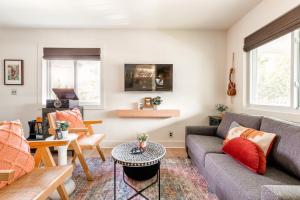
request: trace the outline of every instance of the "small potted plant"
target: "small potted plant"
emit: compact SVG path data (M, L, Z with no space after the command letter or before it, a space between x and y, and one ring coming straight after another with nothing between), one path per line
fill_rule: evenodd
M216 106L216 110L217 110L221 118L222 117L223 117L224 112L228 110L228 106L227 106L223 104L217 104Z
M67 121L61 121L60 123L60 127L62 135L63 140L64 139L68 137L68 129L69 125Z
M146 133L141 133L143 134L138 134L137 137L138 143L139 141L139 147L140 149L144 149L147 145L147 141L149 137Z
M152 103L154 111L155 110L157 110L157 108L162 102L163 101L160 96L159 96L152 98Z

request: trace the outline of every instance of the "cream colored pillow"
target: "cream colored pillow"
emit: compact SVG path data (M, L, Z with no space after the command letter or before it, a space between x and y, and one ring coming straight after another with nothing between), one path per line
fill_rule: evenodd
M232 122L236 124L231 124L231 128L228 132L227 136L224 141L224 145L225 144L232 139L239 137L241 137L249 140L257 144L263 151L266 157L268 155L271 149L272 145L273 142L277 134L265 132L256 130L251 128L244 127L239 125L235 122Z

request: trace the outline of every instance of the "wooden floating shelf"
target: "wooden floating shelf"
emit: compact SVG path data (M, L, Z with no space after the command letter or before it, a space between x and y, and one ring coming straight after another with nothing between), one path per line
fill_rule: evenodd
M179 117L180 115L180 110L175 109L171 109L153 110L148 110L129 109L125 110L116 110L117 116L123 118L164 118Z

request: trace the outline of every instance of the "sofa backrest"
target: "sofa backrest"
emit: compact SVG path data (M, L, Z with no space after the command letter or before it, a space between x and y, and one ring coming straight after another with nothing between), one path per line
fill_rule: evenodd
M281 167L291 174L292 174L300 178L300 124L293 123L269 118L263 118L261 125L261 130L267 132L275 133L277 135L270 155L273 162Z
M259 130L259 129L261 125L262 117L260 116L254 116L250 115L233 113L229 112L226 112L223 117L222 120L222 121L217 130L217 135L222 138L224 138L226 137L229 130L229 128L232 122L234 121L241 125L242 126Z

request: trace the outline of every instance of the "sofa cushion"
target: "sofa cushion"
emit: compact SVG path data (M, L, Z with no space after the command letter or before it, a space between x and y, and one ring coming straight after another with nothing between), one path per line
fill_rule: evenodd
M18 119L17 121L9 121L11 122L6 121L0 123L0 170L14 170L15 172L13 178L9 182L5 181L0 181L0 188L4 187L5 185L10 184L21 177L33 170L34 166L34 159L30 152L30 148L28 143L24 135L22 125Z
M217 130L217 132L216 134L220 137L224 138L226 137L232 122L236 122L242 126L259 130L261 123L262 117L260 116L254 116L243 114L238 114L234 113L226 112L223 117L222 121Z
M59 121L67 121L69 123L69 127L72 128L85 128L85 125L84 125L81 113L79 109L76 108L72 110L57 111L59 110L56 111L56 120ZM85 134L84 132L78 132L80 133L75 133L81 136Z
M287 174L280 170L274 167L268 166L265 175L259 175L247 169L243 166L233 160L232 158L225 154L207 154L205 160L205 167L207 180L211 188L216 194L220 199L229 200L241 199L246 200L260 200L261 196L261 187L264 185L295 185L300 184L300 181Z
M222 149L223 141L222 139L214 136L210 136L194 135L188 135L187 138L187 146L189 150L190 151L195 155L197 155L198 162L202 163L204 167L204 163L205 155L208 153L222 153Z
M273 162L278 165L284 169L288 172L300 178L300 161L299 157L300 153L300 125L298 124L282 121L277 120L269 118L263 118L261 126L261 131L274 132L277 136L273 145L273 148L270 155Z

